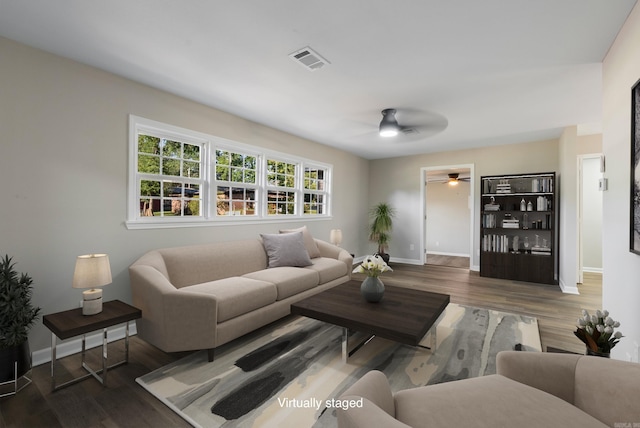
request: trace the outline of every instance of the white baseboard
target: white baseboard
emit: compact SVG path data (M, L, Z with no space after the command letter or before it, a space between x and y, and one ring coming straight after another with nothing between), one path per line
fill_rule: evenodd
M431 254L432 255L455 256L453 257L469 257L471 256L467 253L457 253L445 252L431 251L427 251L427 255Z
M58 341L56 348L56 357L60 358L81 352L82 346L82 339L79 337L62 342ZM32 352L32 365L35 366L51 362L51 346L44 349ZM125 338L126 333L124 325L112 329L108 329L107 342L113 342ZM102 345L102 330L93 334L86 336L86 349L94 348ZM132 336L137 333L135 322L130 322L129 327L129 335Z
M408 259L393 257L391 257L389 263L394 263L392 262L400 263L417 265L421 265L423 263L419 260L413 259ZM353 261L354 265L363 261L366 256L360 256L355 258L354 259Z
M568 294L573 294L578 295L580 294L578 288L577 289L577 284L572 287L568 286L561 280L559 282L559 288L560 286L562 292Z
M601 268L593 267L583 267L583 272L596 273L603 273L603 269L600 267Z
M390 259L390 263L396 262L397 263L401 263L415 265L421 265L423 264L421 260L411 259L397 258L391 257Z

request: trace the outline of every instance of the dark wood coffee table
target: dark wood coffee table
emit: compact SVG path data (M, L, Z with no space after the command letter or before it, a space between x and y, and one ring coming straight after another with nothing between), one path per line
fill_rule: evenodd
M420 346L421 341L432 327L449 303L451 296L442 294L386 285L384 297L380 303L369 303L361 296L360 289L361 281L352 280L292 304L290 312L343 327L342 352L344 361L374 336L380 337L412 346ZM348 342L350 330L366 333L370 336L350 351ZM435 345L435 327L431 333L433 348Z

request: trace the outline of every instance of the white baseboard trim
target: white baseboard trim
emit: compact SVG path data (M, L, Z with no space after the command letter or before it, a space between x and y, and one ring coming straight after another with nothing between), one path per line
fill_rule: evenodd
M567 286L561 279L559 282L559 286L562 292L568 294L573 294L578 295L580 294L578 289L577 284L572 287Z
M389 261L390 264L396 262L396 263L400 263L418 265L422 265L422 263L420 260L412 259L408 259L393 257L391 257ZM363 261L366 256L361 256L354 258L353 263L354 265Z
M593 267L583 267L583 272L596 273L603 273L603 269L600 267L601 268Z
M82 339L79 337L62 342L58 341L56 348L56 357L60 358L81 352L82 346ZM32 352L32 365L35 366L51 362L51 346L44 349ZM112 329L108 329L107 342L113 342L125 338L126 333L124 324ZM86 349L96 348L102 345L102 330L93 334L86 336ZM129 327L129 335L132 336L137 333L135 322L130 322Z
M453 257L469 257L471 256L467 253L459 253L445 252L431 251L427 251L427 255L431 254L432 255L455 256Z
M479 265L472 265L470 268L471 271L478 272L480 271L480 269Z
M411 259L397 258L391 257L390 259L390 263L397 262L395 263L400 263L416 265L421 265L423 264L421 260Z

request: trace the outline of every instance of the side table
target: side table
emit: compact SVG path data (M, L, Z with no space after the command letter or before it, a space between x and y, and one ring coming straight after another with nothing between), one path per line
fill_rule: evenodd
M55 391L66 386L79 382L89 377L93 377L106 386L107 370L128 363L129 343L129 321L141 318L141 310L118 300L103 303L103 311L94 315L83 315L81 308L51 314L43 316L43 324L52 332L51 347L51 370L52 390ZM82 334L82 367L89 373L56 386L55 374L57 338L64 340ZM107 367L107 328L125 322L125 355L124 359ZM98 370L93 370L85 363L86 341L86 334L103 329L102 340L102 368Z

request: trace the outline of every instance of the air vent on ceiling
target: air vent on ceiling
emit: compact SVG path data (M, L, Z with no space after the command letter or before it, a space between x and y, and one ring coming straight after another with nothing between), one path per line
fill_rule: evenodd
M319 69L330 63L316 52L309 47L304 48L294 52L289 55L292 59L309 70L314 71Z

